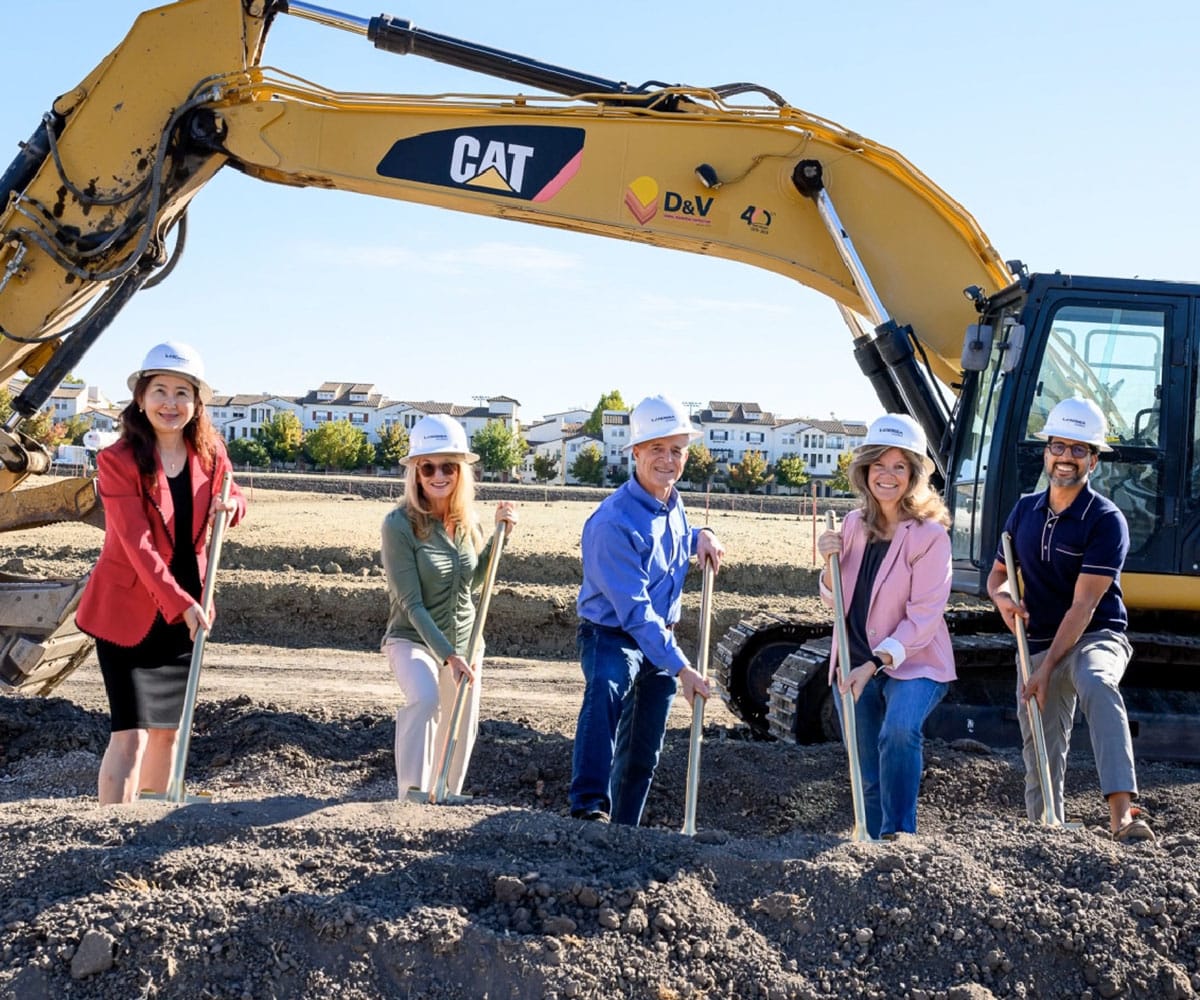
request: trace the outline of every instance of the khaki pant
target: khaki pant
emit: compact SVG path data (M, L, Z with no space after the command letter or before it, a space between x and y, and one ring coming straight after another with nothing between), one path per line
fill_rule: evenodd
M1137 789L1131 735L1119 685L1133 652L1125 635L1107 630L1085 633L1056 667L1051 677L1042 717L1051 782L1054 815L1064 821L1064 779L1077 701L1087 723L1102 793L1128 792L1136 797ZM1027 706L1020 701L1018 679L1018 715L1023 741L1023 755L1026 773L1025 796L1028 818L1038 822L1042 817L1042 795L1037 771L1036 754L1029 724ZM1035 670L1045 656L1044 652L1031 656L1031 670Z
M456 686L451 669L437 662L426 646L403 639L390 638L384 641L383 649L405 699L405 703L397 708L394 750L399 796L403 797L411 787L429 792L437 776L456 697ZM480 700L479 676L470 687L447 780L447 792L460 795L478 731Z

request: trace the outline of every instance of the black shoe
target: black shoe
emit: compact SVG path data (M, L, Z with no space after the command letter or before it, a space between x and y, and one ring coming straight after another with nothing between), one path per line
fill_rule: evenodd
M608 813L600 809L581 809L572 811L571 816L576 819L597 822L606 824L610 822L610 817Z

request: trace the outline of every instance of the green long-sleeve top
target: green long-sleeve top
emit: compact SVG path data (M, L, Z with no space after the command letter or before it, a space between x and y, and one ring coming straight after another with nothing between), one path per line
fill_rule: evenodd
M398 506L385 517L382 527L381 553L389 591L389 615L385 638L401 638L426 645L440 663L454 653L466 655L476 610L471 593L482 585L493 542L491 538L478 555L465 533L460 531L453 540L438 520L427 539L416 538L404 506Z

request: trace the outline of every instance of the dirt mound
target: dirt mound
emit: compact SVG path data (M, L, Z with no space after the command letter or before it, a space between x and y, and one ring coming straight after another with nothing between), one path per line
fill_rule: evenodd
M255 489L248 521L229 536L188 766L188 790L211 792L211 801L174 807L150 800L119 809L95 805L95 777L107 739L107 714L99 673L90 661L49 700L0 696L0 999L257 998L695 998L979 1000L995 997L1183 999L1200 991L1200 767L1141 763L1142 803L1161 838L1156 844L1114 844L1086 748L1075 750L1068 774L1068 812L1082 820L1080 829L1048 831L1022 820L1021 765L1015 754L970 744L929 744L920 807L921 836L854 844L845 752L837 745L801 748L753 740L718 702L708 707L696 838L681 836L690 711L677 703L642 829L574 822L565 814L572 738L583 683L572 660L578 536L590 504L525 503L489 617L481 731L468 779L469 804L434 806L397 800L392 756L394 684L377 647L386 611L376 540L389 501L271 493ZM755 611L823 613L812 594L811 524L793 516L713 512L731 559L719 578L715 634ZM77 525L16 539L9 553L24 572L64 575L87 571L100 535ZM689 588L679 635L693 647L699 595Z
M845 839L852 820L842 752L835 746L801 749L738 738L739 730L714 725L706 734L699 837L679 836L688 736L673 727L643 830L579 823L564 816L571 741L523 716L484 721L470 777L468 806L428 806L396 801L388 715L261 703L241 697L201 706L188 785L213 791L214 802L174 808L148 801L120 811L94 806L90 788L106 738L104 715L61 700L0 700L0 731L6 751L0 787L9 850L0 859L0 987L12 996L443 997L981 997L993 996L1192 997L1200 931L1196 770L1156 765L1145 775L1144 799L1163 835L1159 845L1116 846L1104 834L1090 761L1081 756L1071 769L1069 808L1087 820L1079 832L1046 831L1016 819L1021 774L1014 756L930 746L919 837L859 845Z

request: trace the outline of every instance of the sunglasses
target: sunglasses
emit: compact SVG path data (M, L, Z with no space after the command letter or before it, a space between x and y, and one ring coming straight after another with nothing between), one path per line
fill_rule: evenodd
M1092 453L1090 446L1082 444L1069 444L1059 441L1055 441L1047 444L1047 448L1052 455L1057 456L1061 456L1069 452L1072 458L1077 459L1082 459L1088 456Z
M435 472L439 472L445 476L450 476L458 472L459 468L459 464L455 462L445 462L437 463L429 461L425 461L418 464L418 471L421 476L428 478L433 476Z

